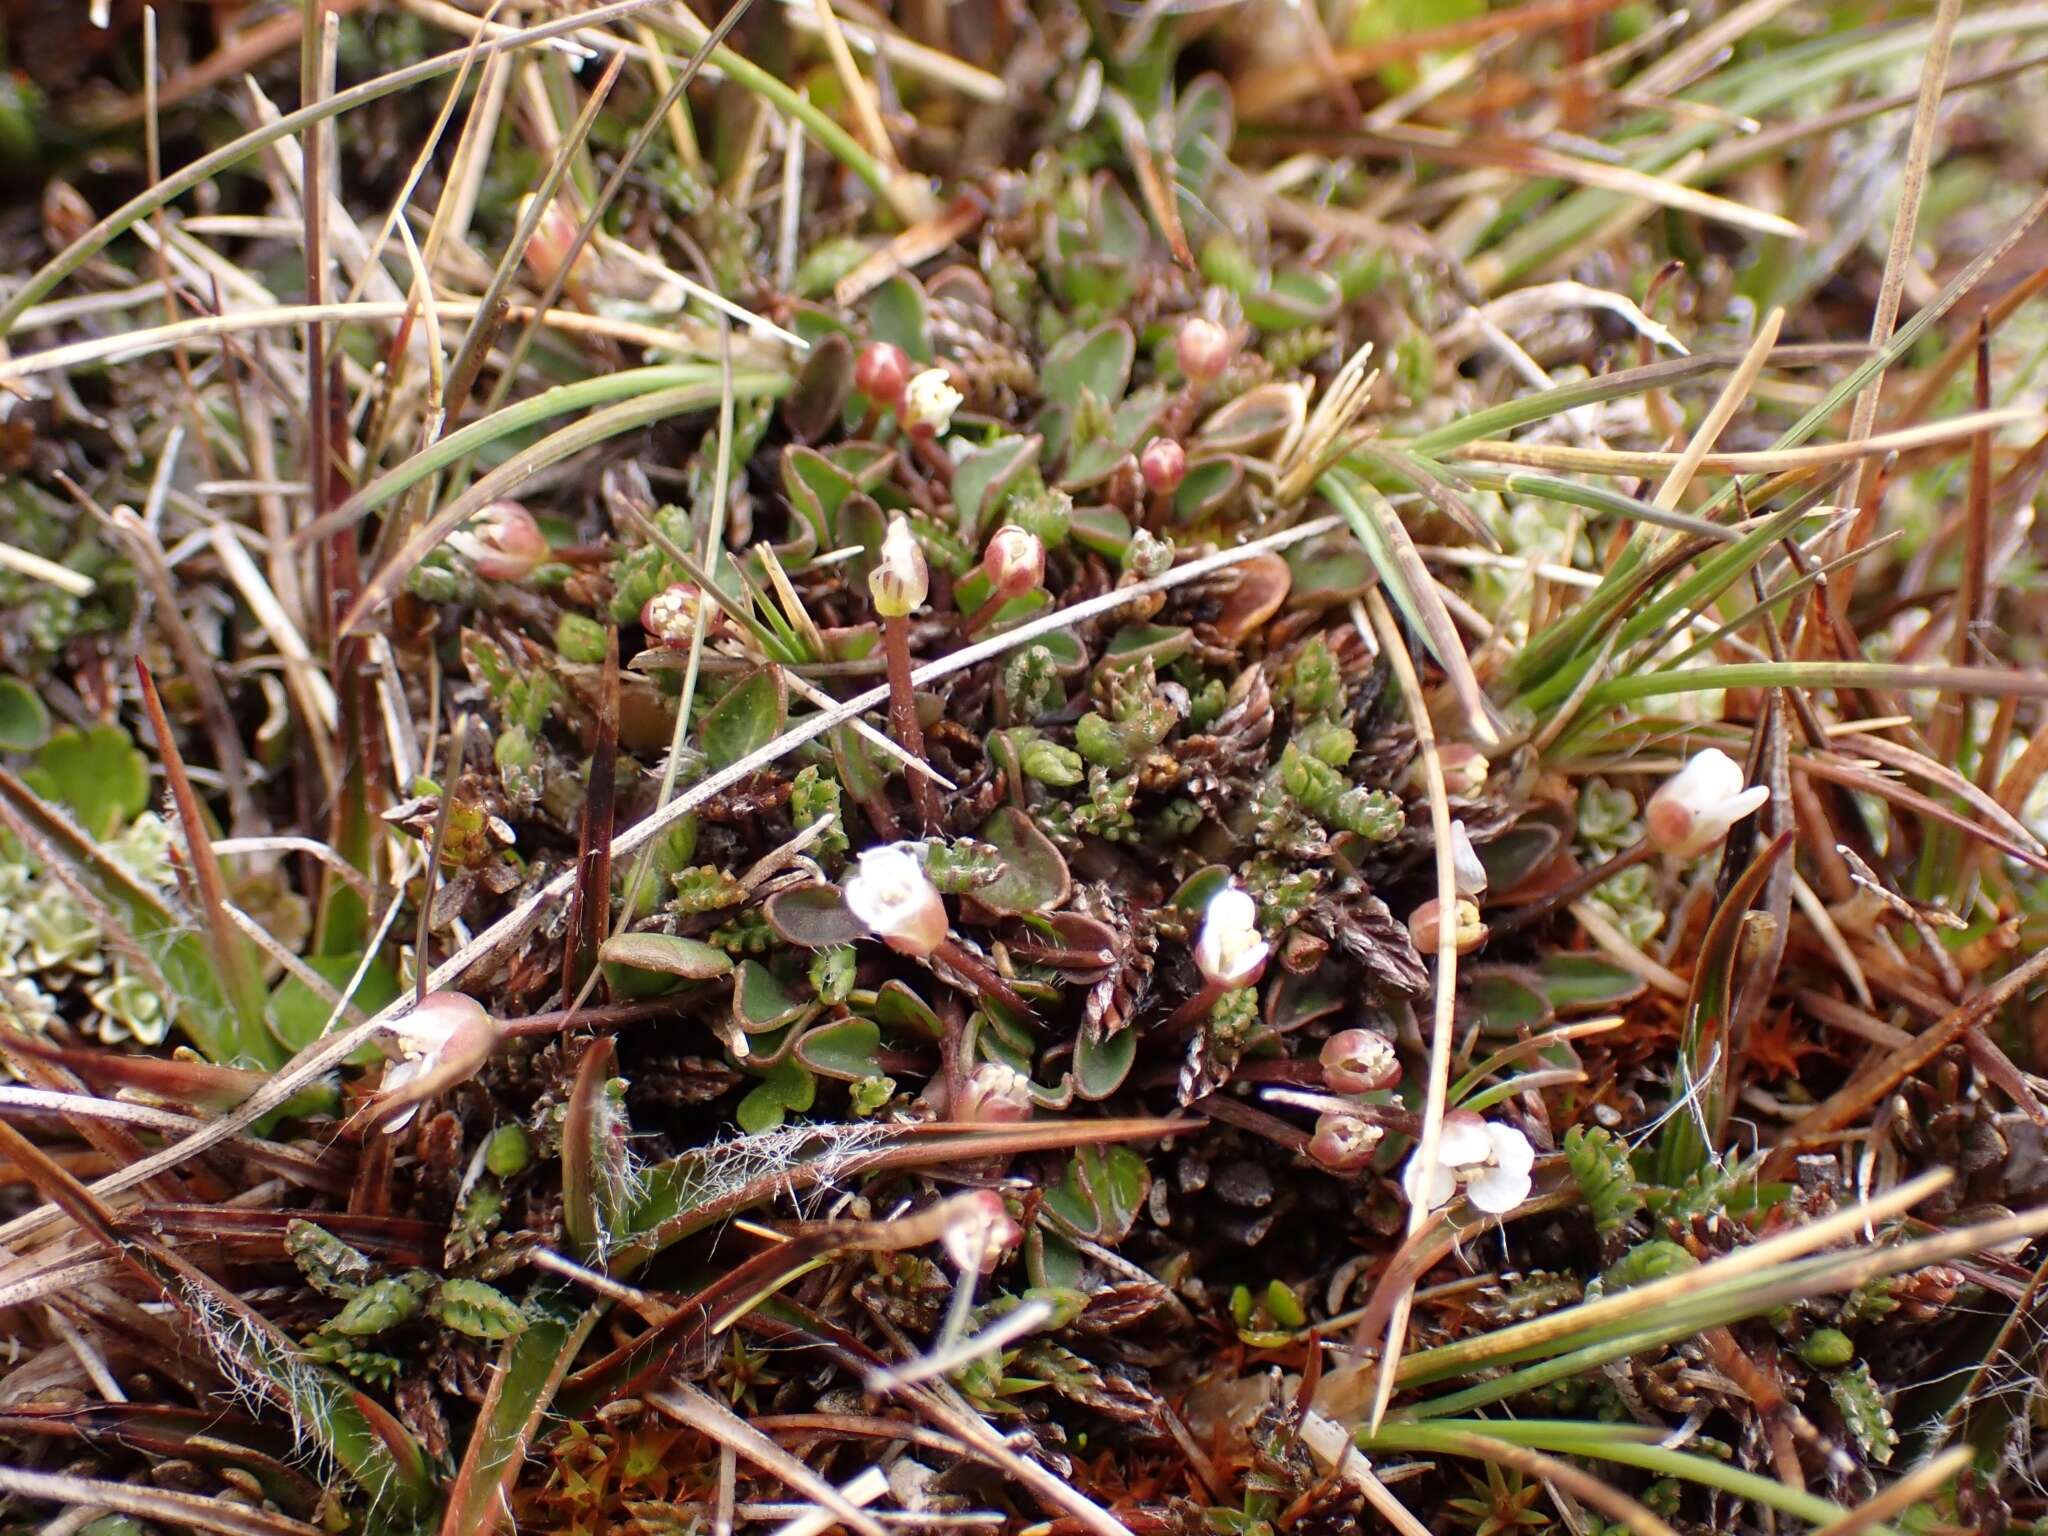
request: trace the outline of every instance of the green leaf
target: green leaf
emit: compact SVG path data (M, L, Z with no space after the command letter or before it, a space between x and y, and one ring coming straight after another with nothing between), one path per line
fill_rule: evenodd
M1621 1006L1642 995L1647 985L1637 976L1594 954L1561 952L1546 955L1538 971L1539 984L1550 1005L1560 1013L1602 1012Z
M785 1059L770 1069L765 1077L743 1098L736 1111L736 1121L745 1133L754 1134L781 1126L787 1113L809 1111L815 1099L815 1080L806 1068L793 1059Z
M1127 1028L1106 1039L1099 1039L1085 1029L1077 1042L1074 1058L1074 1081L1076 1094L1084 1100L1095 1101L1107 1098L1123 1085L1135 1060L1138 1030Z
M875 293L870 312L870 329L874 340L899 346L914 362L929 363L935 358L930 333L927 301L923 289L910 277L900 274L888 281Z
M1729 1055L1726 1036L1737 987L1736 963L1751 923L1770 919L1750 910L1776 865L1791 847L1792 835L1788 830L1763 847L1730 888L1707 928L1695 963L1680 1045L1681 1072L1674 1087L1683 1098L1667 1121L1657 1149L1658 1183L1678 1186L1704 1166L1721 1125Z
M13 677L0 677L0 750L29 751L41 746L49 739L50 717L39 696L23 682Z
M1460 969L1457 1004L1459 1019L1476 1023L1481 1032L1489 1037L1519 1039L1548 1027L1556 1015L1542 988L1540 975L1527 966L1487 965Z
M779 667L768 666L755 670L735 685L704 714L698 725L699 739L709 764L714 772L731 766L768 743L782 731L787 721L787 683Z
M148 760L118 724L98 724L83 734L72 728L58 731L37 754L35 766L22 776L43 796L66 805L84 832L96 838L108 838L133 821L149 804Z
M328 1022L333 1006L297 977L287 973L270 996L272 1027L284 1044L296 1052L320 1037ZM392 965L380 957L370 963L351 1000L366 1014L375 1014L397 999L403 987ZM306 956L303 963L338 992L345 991L363 957L358 953ZM381 1059L381 1054L373 1044L350 1059L365 1062Z
M1056 481L1063 490L1077 491L1093 487L1106 479L1153 434L1167 404L1163 390L1147 389L1125 400L1112 411L1106 433L1076 446Z
M1043 440L1035 435L1002 437L987 445L965 452L953 475L952 488L959 528L978 544L991 531L1006 499L1028 470L1035 480L1035 465L1043 447Z
M654 932L637 932L611 936L603 945L599 955L604 962L695 981L710 980L729 974L735 966L730 955L715 946L696 939Z
M794 1054L797 1061L821 1075L843 1081L857 1081L880 1073L876 1057L880 1047L880 1031L873 1021L857 1017L821 1026L806 1033L796 1043Z
M763 907L766 920L782 939L809 949L824 949L859 941L868 936L868 929L847 907L838 886L816 885L783 890L770 897Z
M1121 402L1127 388L1136 352L1135 336L1126 321L1114 320L1090 330L1065 336L1049 351L1041 368L1040 387L1045 399L1072 408L1079 404L1084 391L1108 408ZM1054 445L1055 452L1065 444Z
M1563 1153L1583 1198L1593 1216L1596 1231L1606 1237L1621 1232L1643 1204L1626 1143L1605 1128L1573 1126L1563 1141Z
M474 1338L500 1340L516 1337L526 1329L527 1321L524 1312L500 1291L480 1281L464 1278L450 1278L439 1286L431 1306L432 1314L446 1326Z
M814 1009L815 1004L791 995L768 968L752 960L742 960L739 966L732 999L733 1019L748 1034L761 1033L787 1025Z
M903 981L891 978L877 990L873 1011L878 1022L893 1033L915 1035L934 1042L943 1038L944 1029L935 1011Z
M1045 1193L1044 1209L1073 1234L1112 1245L1128 1235L1150 1190L1150 1173L1143 1158L1129 1148L1120 1145L1107 1148L1085 1147L1070 1160L1063 1181Z
M529 1306L527 1328L508 1343L491 1377L489 1390L449 1495L443 1530L488 1534L500 1527L506 1485L524 1463L529 1443L580 1349L606 1310L600 1306L578 1311L568 1294L550 1291Z
M1289 269L1274 273L1269 288L1246 296L1244 302L1245 317L1263 331L1283 331L1327 320L1336 314L1343 301L1342 292L1334 278L1321 271L1309 269Z
M1065 858L1025 811L1012 805L999 809L982 828L979 836L999 849L1004 862L1003 871L993 883L975 889L972 899L998 913L1017 914L1049 910L1064 901L1072 886Z
M1218 167L1226 161L1234 136L1234 104L1228 84L1219 74L1209 73L1197 77L1181 90L1174 112L1173 149L1179 186L1199 201L1204 199Z
M1197 431L1196 444L1204 454L1220 451L1255 455L1297 432L1307 419L1308 409L1305 390L1294 382L1271 382L1259 385L1227 403L1208 416Z
M259 1017L244 1017L221 974L212 949L195 917L131 875L68 819L58 814L19 778L0 769L0 825L17 837L43 868L43 875L106 909L122 928L135 961L150 969L176 1002L176 1023L215 1064L268 1068L281 1065L285 1053ZM266 1001L257 993L256 1009Z

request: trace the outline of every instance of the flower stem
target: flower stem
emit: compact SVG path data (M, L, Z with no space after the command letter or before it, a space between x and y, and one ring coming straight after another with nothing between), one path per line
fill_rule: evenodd
M1031 1013L1029 1006L988 963L950 935L932 954L933 959L956 971L970 983L978 995L991 996L1008 1007L1027 1016Z
M925 753L923 735L917 716L911 675L912 667L909 646L909 624L906 616L894 616L883 619L883 636L890 693L891 730L899 745L910 755L923 760ZM943 824L936 789L927 775L918 772L905 775L923 832L930 835Z
M1200 989L1183 1003L1155 1032L1164 1038L1173 1038L1191 1032L1230 989L1215 981L1205 980Z

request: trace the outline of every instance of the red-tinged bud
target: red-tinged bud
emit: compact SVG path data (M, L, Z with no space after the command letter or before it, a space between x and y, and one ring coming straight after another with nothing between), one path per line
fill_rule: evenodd
M471 561L478 575L488 580L520 581L551 557L552 550L534 517L515 501L500 501L491 503L476 514L464 528L449 536L449 544Z
M1140 454L1139 465L1146 486L1157 495L1170 495L1179 487L1186 474L1186 454L1181 444L1172 438L1156 437L1149 442Z
M1478 948L1486 939L1488 932L1478 904L1461 896L1455 903L1455 928L1453 943L1456 954L1465 955ZM1440 903L1432 898L1418 906L1410 916L1409 927L1414 943L1425 958L1438 952L1440 940Z
M1327 1086L1340 1093L1364 1093L1395 1086L1402 1077L1402 1065L1391 1042L1378 1032L1362 1028L1351 1028L1333 1035L1323 1045L1319 1057Z
M901 402L912 373L911 363L905 350L893 343L873 342L862 349L855 362L854 379L856 388L875 402L893 408Z
M1043 541L1022 526L1007 524L995 531L985 549L982 568L990 582L993 595L1006 599L1014 598L1037 589L1042 583L1045 569L1045 552Z
M1309 1157L1323 1167L1336 1172L1349 1172L1365 1166L1371 1160L1383 1137L1382 1128L1356 1116L1326 1112L1319 1117L1307 1149Z

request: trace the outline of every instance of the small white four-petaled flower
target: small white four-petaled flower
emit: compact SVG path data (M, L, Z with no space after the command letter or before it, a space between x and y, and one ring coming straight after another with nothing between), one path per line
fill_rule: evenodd
M910 379L904 391L903 416L905 426L912 431L937 435L947 429L955 412L965 399L962 393L953 387L944 369L933 368L921 371Z
M1448 1202L1462 1186L1466 1197L1475 1208L1490 1215L1504 1215L1519 1206L1530 1194L1534 1152L1525 1135L1513 1127L1487 1120L1471 1112L1456 1109L1444 1117L1437 1149L1437 1163L1423 1203L1431 1210ZM1421 1199L1419 1151L1404 1164L1401 1182L1411 1202Z
M474 1075L489 1058L498 1041L498 1025L477 1001L456 992L430 992L414 1008L390 1024L389 1030L401 1057L386 1069L375 1115L385 1131L397 1131L411 1120L420 1105Z
M1660 786L1650 798L1645 815L1649 841L1658 848L1679 858L1691 858L1720 842L1735 823L1759 809L1771 797L1768 785L1746 787L1743 768L1718 748L1708 748L1692 756L1683 769Z
M1231 881L1209 900L1193 951L1196 965L1207 984L1233 990L1254 984L1262 973L1271 948L1258 931L1256 903Z
M899 514L891 520L869 578L870 593L876 612L884 618L904 618L925 602L929 592L929 573L927 561L906 519Z
M861 854L857 871L845 883L843 894L848 909L872 932L897 951L919 958L930 955L947 939L948 919L941 895L925 873L923 863L912 846L899 843L869 848Z

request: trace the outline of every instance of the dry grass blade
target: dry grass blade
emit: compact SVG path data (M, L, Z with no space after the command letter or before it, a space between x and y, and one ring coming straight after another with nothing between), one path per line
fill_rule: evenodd
M729 1409L691 1383L679 1380L647 1397L658 1410L718 1441L824 1508L843 1523L866 1536L889 1536L888 1529L846 1499L836 1488Z
M107 1511L176 1528L216 1533L220 1536L317 1536L321 1528L274 1512L186 1492L22 1468L0 1467L0 1491L21 1499L63 1505L72 1510Z

